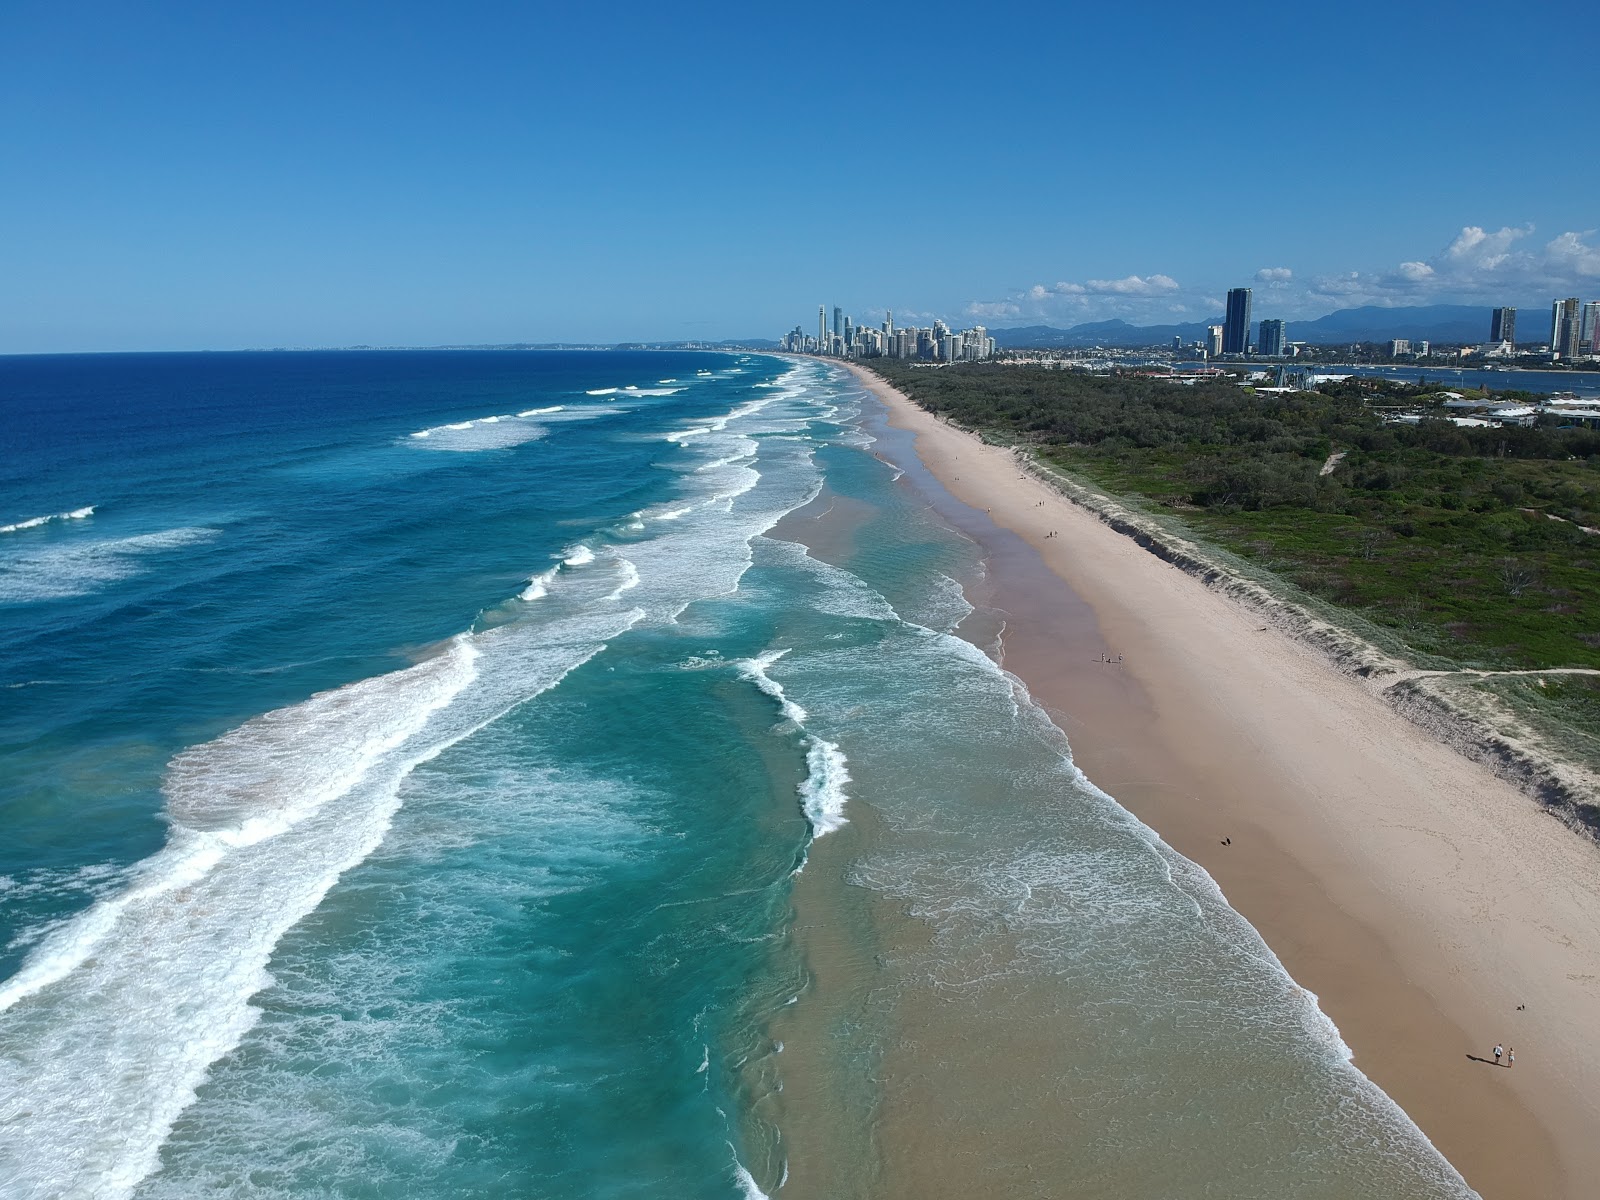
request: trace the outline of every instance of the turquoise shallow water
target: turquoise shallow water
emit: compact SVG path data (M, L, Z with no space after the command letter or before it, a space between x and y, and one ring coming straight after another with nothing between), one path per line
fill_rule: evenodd
M1463 1195L1466 1189L1389 1101L1348 1066L1335 1033L1203 875L1075 774L1064 742L1012 680L952 631L970 614L957 581L982 568L973 545L943 525L880 457L852 383L822 366L727 354L399 354L98 356L0 361L8 445L0 467L0 820L0 1192L8 1196L734 1196L778 1193L790 1167L781 1088L795 1054L836 1073L843 1122L881 1137L842 1138L834 1153L858 1194L872 1194L899 1108L906 1013L930 1010L967 1023L996 1055L1048 1016L1037 1081L1082 1100L1073 1127L1016 1141L1001 1110L965 1111L953 1076L925 1121L990 1139L996 1154L1131 1195ZM818 836L837 838L836 882L913 917L928 937L878 956L852 1023L825 1046L780 1047L772 1029L818 999L791 905ZM828 566L769 531L824 488L864 516Z

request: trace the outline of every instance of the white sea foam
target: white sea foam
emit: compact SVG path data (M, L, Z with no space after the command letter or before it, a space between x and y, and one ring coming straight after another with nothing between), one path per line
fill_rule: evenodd
M789 648L768 651L753 659L742 660L735 664L741 677L754 682L761 692L779 701L780 711L784 717L802 730L808 715L803 708L788 698L784 688L768 674L768 668L790 653Z
M96 507L91 505L65 512L31 518L12 524L0 526L0 534L12 533L42 526L52 522L80 520L93 516Z
M845 756L836 743L812 736L807 751L808 776L800 786L803 810L812 827L814 836L820 837L841 827L848 822L844 812L848 798L844 787L851 781Z
M532 601L540 599L548 595L548 588L559 572L559 566L529 578L528 584L519 594L519 598L525 601Z
M186 527L121 538L84 540L77 538L40 544L27 539L0 551L0 603L27 603L93 594L116 582L143 574L153 566L156 555L215 540L222 531L212 528Z
M624 593L635 588L640 584L641 578L635 564L626 558L619 556L618 560L621 571L621 578L615 589L608 595L607 600L619 600Z
M693 427L664 434L664 440L681 443L690 439L703 436L716 431L714 427L710 425Z
M609 388L587 390L585 394L592 396L604 396L613 395L622 390L619 386Z
M847 824L844 812L848 798L845 786L851 781L846 758L838 744L807 732L805 725L808 715L805 709L788 697L783 686L770 676L767 670L791 651L787 648L767 651L762 655L735 663L741 677L754 683L761 692L778 701L781 715L801 733L806 753L807 775L798 787L802 810L812 828L813 838L819 838Z
M668 396L676 394L684 389L680 387L656 388L644 388L633 386L622 388L619 394L631 396Z
M575 567L586 565L593 562L595 558L594 552L586 545L578 544L564 552L563 563L568 566Z
M745 1167L735 1158L733 1165L735 1181L740 1190L744 1200L770 1200L766 1193L761 1190Z
M171 829L166 847L133 871L129 884L46 936L0 992L0 1126L0 1174L9 1195L126 1197L157 1165L160 1146L216 1059L237 1045L259 1015L249 998L273 983L265 968L278 938L313 909L338 878L378 846L397 807L401 782L414 768L550 687L645 615L638 609L536 626L507 626L453 639L445 652L405 670L351 684L259 718L174 758L164 787Z
M495 414L467 421L449 423L423 429L410 434L408 439L431 450L463 452L508 448L544 437L548 432L547 424L533 419L539 417L552 417L565 411L560 405L506 414Z
M753 439L744 439L749 445L741 446L736 452L698 466L693 469L695 473L706 473L727 466L748 461L756 455L756 447Z

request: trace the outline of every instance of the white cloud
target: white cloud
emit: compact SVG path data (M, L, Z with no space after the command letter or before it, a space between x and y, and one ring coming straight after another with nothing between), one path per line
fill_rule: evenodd
M966 317L990 320L1022 319L1027 321L1074 324L1086 320L1121 317L1135 323L1156 323L1183 318L1193 303L1209 310L1210 300L1185 293L1177 280L1161 272L1143 276L1131 275L1122 278L1038 283L1019 289L1005 299L974 300L963 309Z
M1160 273L1141 278L1135 274L1118 280L1087 280L1083 286L1087 292L1098 294L1149 296L1161 295L1177 291L1180 285L1170 277Z
M1297 320L1321 315L1333 309L1366 305L1394 306L1439 303L1528 303L1544 297L1600 294L1600 241L1595 230L1563 232L1540 244L1531 225L1489 228L1465 225L1434 254L1413 256L1384 269L1346 271L1303 278L1286 266L1263 267L1254 272L1259 314ZM1139 325L1220 318L1224 305L1214 289L1234 283L1221 279L1186 288L1170 275L1156 273L1143 276L1033 284L1000 299L974 301L965 308L968 317L993 321L1068 324L1119 317Z
M1447 246L1427 260L1403 261L1390 271L1353 272L1315 278L1304 295L1308 302L1335 300L1347 304L1401 305L1456 301L1514 302L1544 295L1573 294L1600 278L1600 248L1590 243L1596 231L1564 232L1542 245L1525 245L1535 231L1532 225L1487 230L1478 226L1465 226Z
M965 316L981 319L994 319L1021 316L1022 308L1014 302L974 302L968 304L965 309Z

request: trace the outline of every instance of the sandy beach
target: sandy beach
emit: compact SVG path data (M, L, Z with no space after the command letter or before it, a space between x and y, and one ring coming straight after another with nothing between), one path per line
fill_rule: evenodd
M1357 1066L1395 1098L1474 1188L1487 1198L1591 1196L1600 1160L1600 849L1543 813L1535 802L1398 716L1361 683L1189 575L1163 562L1020 468L1012 454L938 421L866 371L856 372L889 409L891 425L914 435L917 458L968 512L962 528L983 544L991 569L980 602L1004 613L1003 658L1068 734L1076 761L1091 779L1207 871L1338 1026ZM1496 1043L1516 1048L1515 1068L1493 1065Z

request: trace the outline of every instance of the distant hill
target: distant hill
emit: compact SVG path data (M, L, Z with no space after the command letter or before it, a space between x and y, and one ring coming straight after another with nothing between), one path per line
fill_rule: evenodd
M1341 310L1313 320L1287 322L1288 339L1324 345L1354 342L1380 342L1395 338L1452 343L1477 343L1488 339L1491 309L1483 306L1436 305L1407 307L1366 306ZM1170 345L1175 335L1187 343L1204 339L1207 325L1222 324L1221 314L1207 321L1168 325L1136 326L1120 320L1083 323L1066 329L1038 326L991 330L999 347L1030 348L1138 347ZM1522 308L1518 316L1533 323L1520 331L1523 341L1538 339L1538 323L1544 319L1543 310Z

